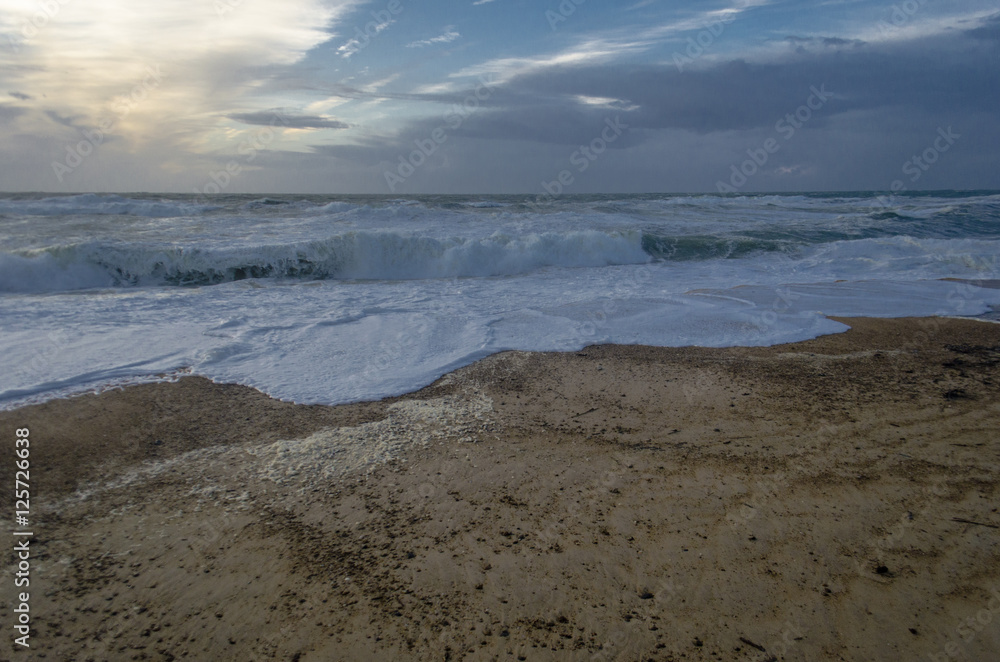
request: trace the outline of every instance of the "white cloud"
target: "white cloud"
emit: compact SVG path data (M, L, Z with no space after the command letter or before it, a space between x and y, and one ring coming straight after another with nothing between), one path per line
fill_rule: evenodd
M454 26L446 26L442 34L428 39L416 41L406 44L406 48L417 48L437 44L449 43L456 40L461 36L458 32L454 30Z
M361 28L356 28L356 32L357 36L347 41L337 49L338 53L347 60L361 50L370 43L370 39L382 32L396 21L391 18L381 22L371 22L365 26L365 32L361 33Z
M366 89L373 92L397 80L401 75L398 71L386 77L371 83L366 86Z
M455 83L449 81L445 82L421 85L412 90L412 94L423 95L431 95L446 94L453 91L456 87Z
M535 73L549 68L610 62L623 57L644 51L667 39L695 29L702 29L714 22L731 22L741 13L769 4L775 0L735 0L733 7L698 12L694 15L645 28L623 28L583 36L578 43L555 53L524 57L496 58L479 64L466 67L449 75L450 79L492 75L494 82L501 84L517 76ZM451 82L423 86L420 91L447 92L456 91L460 86Z
M69 118L71 126L84 130L114 119L114 134L132 144L161 140L176 146L198 149L213 140L208 135L226 124L224 115L235 107L246 107L276 68L300 62L309 50L330 39L329 26L339 20L358 0L290 0L279 5L265 0L181 0L137 5L108 0L51 2L43 21L37 3L20 0L0 0L0 34L10 37L0 50L0 86L32 96L18 103L30 111L19 117L17 130L41 136L74 131L55 126L47 117L57 116Z
M639 106L631 103L627 100L608 97L602 97L583 95L575 95L574 98L580 104L586 106L602 108L612 108L624 111L638 110Z
M464 68L449 75L449 78L474 78L490 74L493 83L502 84L517 76L534 73L548 68L606 62L620 57L626 54L644 50L647 44L641 43L630 44L602 39L590 39L553 54L545 54L532 57L520 57L498 58ZM454 84L446 85L438 84L437 91L452 91L458 87Z
M932 14L930 8L921 4L916 13L898 15L892 7L886 9L881 17L874 20L856 21L838 26L832 26L821 32L802 32L795 35L796 39L785 39L766 41L757 46L742 50L740 55L745 61L757 63L773 63L784 62L791 58L800 58L800 50L850 49L862 44L872 45L905 44L956 33L983 25L998 14L995 9L970 12L955 12L946 6L941 13ZM709 65L728 58L729 54L708 53L700 59L700 64ZM841 45L833 40L844 40Z
M997 15L996 7L976 12L958 12L933 15L929 12L923 14L918 7L917 12L908 14L894 5L891 10L887 10L884 19L874 24L867 25L854 32L850 37L868 42L885 42L919 40L955 31L970 29Z

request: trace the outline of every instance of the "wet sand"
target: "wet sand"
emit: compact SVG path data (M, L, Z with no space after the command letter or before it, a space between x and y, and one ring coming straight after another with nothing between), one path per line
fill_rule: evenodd
M31 651L3 642L1 658L65 660L857 660L1000 659L1000 324L932 318L893 320L851 319L849 332L786 346L724 349L597 346L566 354L504 353L485 359L405 397L334 408L276 402L251 389L190 378L50 402L0 414L6 457L13 457L14 428L31 428L32 500ZM10 615L13 601L13 555L8 556L0 611ZM0 492L1 513L13 513L13 493Z

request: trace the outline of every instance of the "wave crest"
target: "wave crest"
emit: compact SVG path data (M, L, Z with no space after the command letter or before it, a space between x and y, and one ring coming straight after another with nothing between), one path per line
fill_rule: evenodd
M156 200L134 199L112 194L89 194L59 196L37 199L0 199L0 215L51 216L82 215L126 215L157 218L164 218L196 215L219 208L213 205L165 200Z
M460 238L444 239L393 232L358 231L298 244L221 249L209 249L140 245L112 245L95 242L76 244L14 254L0 254L0 290L29 292L112 287L166 285L186 286L211 285L251 278L409 280L454 277L485 277L521 274L548 267L598 267L616 264L634 264L649 261L638 232L608 233L590 230L562 233L547 233L513 236L497 233L485 238Z

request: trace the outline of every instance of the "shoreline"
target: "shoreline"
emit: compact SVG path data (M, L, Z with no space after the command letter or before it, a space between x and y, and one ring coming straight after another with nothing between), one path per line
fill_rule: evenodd
M563 353L502 352L450 373L423 389L400 397L331 407L278 402L253 389L187 376L173 383L145 384L0 412L3 429L32 428L32 490L37 512L33 645L57 659L371 659L497 659L812 659L913 659L945 653L951 643L973 660L1000 653L1000 574L999 515L1000 328L971 319L931 318L836 318L852 330L791 344L760 347L710 348L601 345ZM970 636L959 627L984 609L991 619ZM6 587L2 608L10 612L13 587Z
M69 385L45 391L31 392L0 403L0 413L9 412L55 400L61 400L125 389L144 384L170 383L190 377L202 377L217 384L234 384L234 382L218 381L211 377L193 374L191 366L181 366L167 370L75 384L71 380ZM969 319L994 322L1000 322L1000 306L991 305L988 310L977 315L938 314L915 317L883 318L881 319L911 319L915 320L941 318ZM942 277L934 280L956 283L979 288L1000 290L1000 279L976 279L952 277ZM420 390L423 386L418 386L408 391L392 393L378 397L334 403L307 403L323 406L335 406L402 397ZM865 316L820 315L828 319L859 319ZM572 349L541 352L545 354L577 351ZM269 397L278 399L278 396L261 391ZM676 348L698 347L694 345L684 345ZM730 347L745 347L750 345L731 345ZM823 335L805 339L810 341ZM295 402L290 399L281 399L287 402ZM840 331L828 331L826 335ZM499 352L524 350L503 350ZM772 346L789 343L776 343Z

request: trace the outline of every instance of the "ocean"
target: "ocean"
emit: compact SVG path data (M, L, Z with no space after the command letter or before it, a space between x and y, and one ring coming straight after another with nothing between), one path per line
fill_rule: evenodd
M829 316L996 316L1000 289L977 286L1000 279L1000 193L946 191L885 196L869 193L740 195L414 196L233 195L196 198L188 195L0 194L0 408L143 381L167 380L190 374L251 386L278 398L297 402L334 404L401 394L426 385L451 370L501 350L568 351L599 343L699 346L772 345L847 330Z

